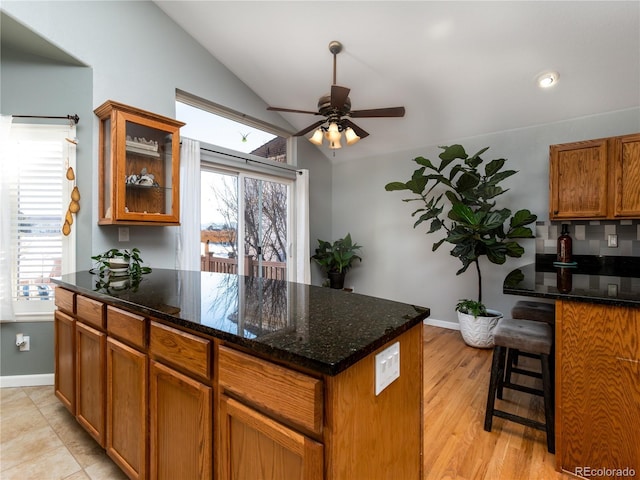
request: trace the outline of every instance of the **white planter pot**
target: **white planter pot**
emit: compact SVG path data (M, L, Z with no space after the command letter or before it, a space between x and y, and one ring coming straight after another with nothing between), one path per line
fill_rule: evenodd
M493 335L493 329L503 314L497 311L488 309L487 312L494 316L476 317L469 314L458 312L458 318L463 339L467 345L479 348L491 348L494 346Z

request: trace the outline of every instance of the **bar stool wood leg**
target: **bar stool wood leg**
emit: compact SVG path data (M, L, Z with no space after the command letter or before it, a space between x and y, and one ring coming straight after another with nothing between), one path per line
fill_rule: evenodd
M502 391L502 386L504 375L504 361L506 350L503 346L496 346L494 348L490 380L489 392L486 409L484 427L485 431L491 431L492 425L493 413L495 409L495 405L496 391Z
M552 380L552 375L550 367L551 363L548 355L541 355L543 388L543 392L545 416L546 431L548 451L554 454L555 450L555 432L554 423L555 419L554 410L554 400Z

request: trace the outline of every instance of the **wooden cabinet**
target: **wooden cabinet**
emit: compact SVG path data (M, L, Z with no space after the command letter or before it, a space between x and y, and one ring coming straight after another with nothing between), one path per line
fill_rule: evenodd
M635 218L640 218L640 134L630 135L556 145L550 145L550 210L549 215L551 220Z
M422 378L422 326L418 325L396 338L402 355L399 377L378 395L375 394L375 355L391 345L383 346L338 375L318 378L267 361L223 345L218 347L217 372L219 391L217 433L217 478L221 480L248 480L257 478L275 480L284 478L338 480L367 479L422 479L422 383L415 378Z
M422 417L422 324L418 324L334 376L318 373L293 364L272 362L217 338L213 338L109 305L85 296L61 289L56 292L55 334L56 350L56 394L97 440L103 443L108 454L130 479L249 480L318 480L389 479L418 480L423 477L421 457L424 427ZM375 356L396 341L401 352L400 376L379 394L375 393ZM633 414L626 403L620 407L623 414ZM630 369L637 369L639 364L630 362ZM630 345L638 345L637 337Z
M550 150L550 190L551 194L550 203L550 219L597 218L603 218L607 216L608 170L608 143L606 139L560 145L551 145Z
M557 353L556 372L556 459L560 469L580 475L580 468L632 469L640 472L640 354L640 309L558 300L556 308L556 349ZM620 478L614 475L597 478Z
M76 327L76 416L78 421L101 446L105 447L105 395L106 367L105 363L106 355L106 334L77 321Z
M212 341L153 321L150 326L149 343L150 368L149 383L149 420L150 478L171 480L179 478L198 480L209 480L213 478L213 389L211 385Z
M614 190L615 194L614 213L614 217L631 217L640 218L640 134L617 137L614 142L614 156L615 160L614 169Z
M56 396L69 411L74 415L76 411L75 392L75 318L60 310L56 310L54 316L54 354L55 358L54 391Z
M100 118L99 169L99 224L152 225L179 225L179 156L180 146L179 129L185 123L112 101L107 101L93 112Z
M195 480L210 480L213 476L212 459L213 455L212 434L213 427L212 388L156 361L150 360L150 478L161 480L190 479Z
M107 371L107 428L106 449L107 453L131 479L142 480L148 478L148 453L147 436L148 424L147 420L148 406L148 361L146 351L146 336L148 320L144 317L108 305L107 310L107 330L108 334L106 367Z
M279 480L284 479L309 480L320 480L324 479L323 468L323 445L312 439L235 400L223 395L219 407L220 436L219 461L219 475L221 479L236 480Z
M218 440L218 478L228 480L250 480L258 478L265 480L276 480L284 478L303 480L323 480L324 447L321 442L323 427L323 381L224 346L218 348L218 383L223 392L219 401ZM239 399L230 398L229 394Z

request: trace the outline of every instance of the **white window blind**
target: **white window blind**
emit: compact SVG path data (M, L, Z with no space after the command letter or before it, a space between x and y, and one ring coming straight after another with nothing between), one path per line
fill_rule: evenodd
M55 125L26 125L13 123L10 132L10 154L2 161L10 163L3 171L8 173L8 185L11 227L10 243L11 277L10 296L16 318L49 315L53 311L54 285L50 280L75 267L75 224L71 228L71 234L67 236L62 235L62 228L74 183L66 178L66 172L69 167L75 168L75 146L64 138L75 138L75 127Z

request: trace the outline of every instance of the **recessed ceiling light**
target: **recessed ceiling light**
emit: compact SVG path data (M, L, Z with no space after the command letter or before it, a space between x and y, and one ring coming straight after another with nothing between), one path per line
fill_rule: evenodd
M547 72L542 74L537 77L537 83L540 88L548 88L554 86L558 83L559 78L559 74L556 72Z

